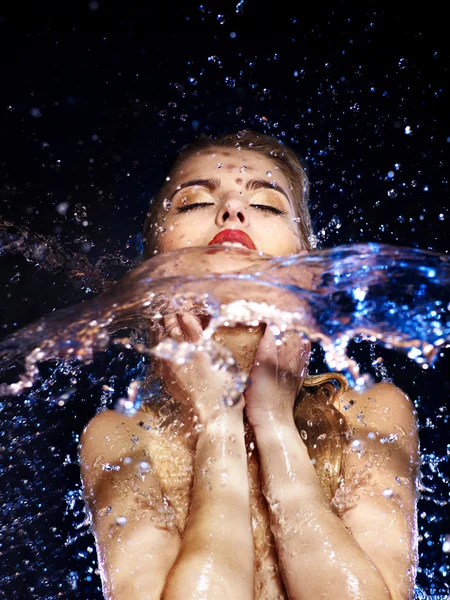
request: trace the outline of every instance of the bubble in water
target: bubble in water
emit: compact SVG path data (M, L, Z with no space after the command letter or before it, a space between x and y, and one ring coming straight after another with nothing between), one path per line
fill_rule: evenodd
M225 18L223 14L218 14L216 18L216 19L222 26L225 22Z
M172 205L172 201L169 199L165 198L163 202L163 207L166 211L170 210L170 209Z
M400 68L401 69L405 69L408 65L408 60L405 58L401 58L398 63L398 65Z
M397 191L393 188L389 190L387 194L388 194L389 198L393 198L397 197L398 194Z

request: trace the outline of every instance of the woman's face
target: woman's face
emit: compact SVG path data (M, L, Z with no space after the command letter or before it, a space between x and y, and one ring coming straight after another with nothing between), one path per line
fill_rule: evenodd
M158 237L157 251L161 252L194 246L205 246L209 244L241 245L269 255L279 256L297 253L304 248L295 221L294 200L287 180L274 161L254 151L228 148L203 151L199 155L186 159L172 176L167 187L167 195L157 223L165 229Z

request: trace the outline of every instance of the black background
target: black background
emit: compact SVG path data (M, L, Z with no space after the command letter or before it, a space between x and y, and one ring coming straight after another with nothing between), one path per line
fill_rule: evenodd
M171 2L152 3L83 1L0 5L0 217L53 240L67 250L83 254L92 264L105 255L122 259L126 269L139 255L139 235L147 205L176 151L200 132L214 135L246 127L280 137L300 154L311 178L311 206L315 225L324 246L371 241L448 252L448 161L450 145L448 31L441 3L412 4L373 2L298 3L245 1L239 14L235 2ZM80 369L76 392L64 406L58 407L45 392L52 386L64 391L71 379L60 372L58 382L2 403L3 431L2 487L8 533L0 550L5 562L0 598L101 598L92 539L78 523L83 523L76 452L77 436L102 401L96 376L102 370L120 380L121 363L111 350L92 371ZM418 580L425 593L442 598L449 561L442 552L443 535L450 532L445 506L438 506L448 495L448 464L444 458L447 439L448 356L442 356L428 373L395 352L376 351L386 358L388 373L417 402L424 459L437 465L440 475L424 464L429 489L421 503L421 568ZM2 259L2 329L4 335L53 310L92 297L91 289L62 269L47 269L44 261L7 253ZM367 351L355 345L352 351L367 369L371 366ZM133 370L123 367L123 381Z

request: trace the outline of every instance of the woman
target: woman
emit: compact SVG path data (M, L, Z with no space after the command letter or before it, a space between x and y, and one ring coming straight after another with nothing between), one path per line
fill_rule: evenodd
M84 430L80 445L80 460L86 500L95 534L105 597L112 600L202 598L241 600L251 598L315 600L319 598L412 599L417 560L416 508L419 459L415 412L411 401L395 386L384 382L361 394L349 391L345 378L335 374L305 377L310 347L297 335L289 335L279 347L269 329L262 325L256 328L222 328L215 337L232 351L241 369L250 374L249 384L234 406L224 407L221 399L234 380L227 372L213 369L206 355L198 352L188 367L159 362L159 371L171 400L146 405L131 419L110 410L98 414ZM312 229L306 202L307 179L295 154L275 139L249 131L214 139L200 140L183 150L157 194L146 223L146 256L179 248L215 244L240 245L267 255L288 255L310 250ZM165 334L179 341L199 341L206 323L193 314L176 314L164 319Z

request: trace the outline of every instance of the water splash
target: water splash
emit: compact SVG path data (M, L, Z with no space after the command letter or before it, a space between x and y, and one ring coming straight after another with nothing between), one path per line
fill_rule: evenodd
M230 247L189 248L158 255L137 267L110 289L93 299L44 318L15 333L0 344L0 368L5 369L23 356L25 370L15 382L1 384L0 393L17 395L30 388L39 375L38 363L53 358L89 362L112 342L135 348L139 352L185 362L197 349L194 344L180 345L172 340L161 341L163 317L178 311L192 310L211 319L201 344L215 360L238 372L231 356L213 341L212 336L219 327L250 326L263 322L279 328L280 334L294 330L321 344L329 369L346 372L355 386L362 386L368 381L360 372L357 362L347 355L348 343L356 337L402 351L425 369L432 364L440 350L450 344L449 293L450 270L448 257L431 252L371 243L351 245L287 257L270 257L243 249ZM152 349L135 343L128 337L114 340L111 335L121 329L132 326L144 318L160 343Z

